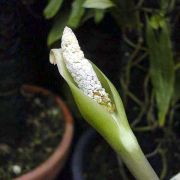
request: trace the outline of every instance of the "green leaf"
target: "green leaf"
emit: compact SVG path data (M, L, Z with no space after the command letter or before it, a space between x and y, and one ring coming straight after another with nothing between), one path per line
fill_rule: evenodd
M69 14L68 12L63 12L63 15L62 12L59 16L58 15L54 21L54 23L48 35L47 43L49 47L51 45L62 37L63 30L66 25L68 20Z
M110 8L115 6L115 4L110 0L86 0L84 4L83 3L83 7L88 8L103 9L105 9Z
M136 5L134 1L135 0L119 0L115 1L115 0L114 1L116 4L117 8L112 9L111 13L114 18L115 18L116 22L120 27L120 28L124 30L128 29L132 30L133 29L140 30L142 26L140 19L140 16L139 11L135 11L133 10Z
M60 8L63 2L63 0L50 0L48 4L44 10L43 12L45 17L47 18L45 19L49 19L55 16Z
M150 72L153 89L155 93L155 96L158 108L158 117L160 126L163 126L165 122L166 116L169 108L173 93L174 89L174 81L175 77L174 66L173 55L170 37L170 34L167 23L166 21L162 27L161 26L161 31L157 31L152 28L150 23L148 20L147 26L146 37L149 50L150 66Z
M88 9L84 15L81 21L82 25L84 23L91 18L95 17L94 16L94 9Z
M100 9L95 9L95 22L98 23L102 20L105 14L105 11Z
M180 82L179 84L180 80L180 70L179 68L176 72L176 74L175 78L176 76L175 81L175 85L174 96L174 100L177 101L180 99Z
M85 0L75 0L72 5L72 9L69 20L68 21L68 26L73 27L71 28L76 28L79 24L82 17L85 11L85 10L82 5L83 5L83 4Z
M166 13L171 12L174 8L176 4L176 0L160 0L160 6L161 10L165 12Z
M164 15L155 15L153 16L152 16L149 22L152 28L157 29L163 27L165 24L165 20Z

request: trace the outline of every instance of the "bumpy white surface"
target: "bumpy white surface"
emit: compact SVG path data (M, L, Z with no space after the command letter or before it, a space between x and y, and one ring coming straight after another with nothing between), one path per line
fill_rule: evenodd
M179 173L172 177L170 180L180 180L180 171Z
M50 62L53 64L57 64L59 70L61 75L63 75L60 61L63 60L69 72L73 78L77 85L84 93L86 95L90 97L98 103L107 107L108 111L113 111L113 107L110 99L101 84L92 66L89 62L84 56L84 54L80 47L75 35L74 34L70 28L66 27L65 28L62 37L61 49L52 49L50 53Z
M62 38L61 49L62 47L62 55L65 62L67 68L70 73L80 89L88 96L95 100L96 101L100 104L105 105L110 108L111 108L112 105L110 99L101 84L97 77L97 76L92 66L89 62L84 56L84 54L81 49L75 35L74 34L70 28L66 27L65 27Z

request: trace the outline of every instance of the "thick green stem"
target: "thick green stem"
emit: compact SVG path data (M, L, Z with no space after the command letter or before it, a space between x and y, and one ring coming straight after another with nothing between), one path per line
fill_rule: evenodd
M159 126L162 127L164 126L166 121L165 120L165 115L163 114L164 115L160 115L159 120Z
M141 149L136 139L136 138L132 132L128 132L125 136L127 137L125 139L121 141L120 146L121 147L117 152L126 165L130 171L134 176L137 180L159 180L158 176L156 174L146 158ZM123 150L122 148L123 146Z

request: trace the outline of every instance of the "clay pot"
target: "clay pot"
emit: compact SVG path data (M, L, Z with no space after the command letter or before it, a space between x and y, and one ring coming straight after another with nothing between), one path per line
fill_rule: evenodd
M53 154L44 162L34 169L27 173L18 177L14 179L17 180L52 180L55 178L62 168L65 162L68 155L69 150L71 143L73 135L74 128L73 123L73 119L69 110L63 101L58 96L54 95L55 98L64 115L65 127L64 133L62 138L59 144ZM27 85L23 85L22 87L22 91L29 93L43 93L41 94L47 95L52 94L52 93L45 89L35 86Z

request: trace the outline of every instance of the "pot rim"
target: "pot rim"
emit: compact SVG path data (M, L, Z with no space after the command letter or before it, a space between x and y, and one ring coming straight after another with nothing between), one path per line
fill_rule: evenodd
M74 128L74 121L72 116L68 108L61 98L48 90L41 87L36 86L32 85L26 85L26 84L21 87L21 91L29 92L34 93L38 93L40 92L45 95L52 95L56 98L55 99L62 111L64 116L65 128L63 136L59 144L55 150L49 158L36 167L30 171L20 176L15 178L15 180L40 180L43 178L41 177L46 177L48 180L48 177L53 178L56 176L63 166L71 144L73 136Z

